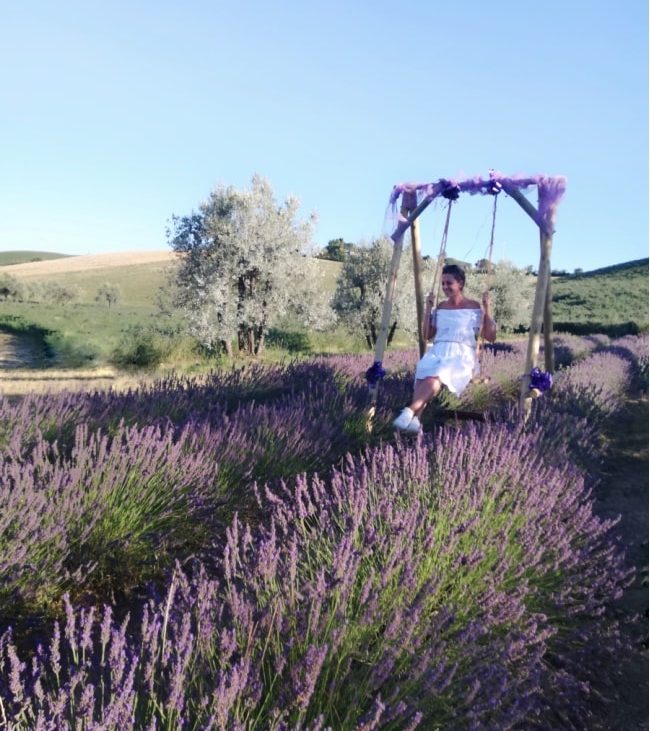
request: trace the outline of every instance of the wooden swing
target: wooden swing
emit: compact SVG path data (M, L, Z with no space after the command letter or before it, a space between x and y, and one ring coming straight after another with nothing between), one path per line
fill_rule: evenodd
M524 373L521 380L519 411L524 420L528 417L535 394L531 386L531 373L536 370L543 324L545 369L549 375L554 371L552 332L550 258L557 206L566 188L566 179L562 177L535 176L529 177L514 176L510 177L491 171L487 179L479 178L467 179L455 182L444 179L425 184L403 184L394 186L389 202L396 208L397 202L401 200L397 225L391 236L394 244L381 321L376 342L373 367L369 370L381 375L368 381L371 388L371 405L368 412L367 425L371 428L378 392L378 382L383 372L382 361L386 346L393 300L405 232L410 228L412 245L420 357L425 353L426 345L423 334L423 297L420 264L421 258L420 235L418 217L439 195L448 199L447 220L442 240L445 245L452 202L463 192L494 195L492 231L488 260L491 262L496 212L497 193L502 190L526 212L538 226L540 234L540 258ZM535 185L538 191L538 205L537 209L521 191ZM439 256L436 272L442 264Z

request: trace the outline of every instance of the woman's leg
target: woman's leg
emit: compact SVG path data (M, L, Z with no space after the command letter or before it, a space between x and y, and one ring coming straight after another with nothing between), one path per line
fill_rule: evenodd
M438 377L427 377L427 378L415 380L413 399L409 407L413 411L415 416L419 417L429 401L436 397L440 392L442 384Z

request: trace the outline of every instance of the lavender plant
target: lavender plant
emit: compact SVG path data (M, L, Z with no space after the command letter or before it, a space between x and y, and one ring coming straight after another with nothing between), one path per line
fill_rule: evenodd
M30 397L19 403L0 400L5 426L0 474L0 616L56 604L67 589L79 600L85 588L141 582L196 552L205 560L190 576L177 567L164 595L147 603L136 622L118 605L94 609L65 602L67 618L33 651L9 629L0 638L0 720L10 728L337 728L583 728L590 725L585 694L598 686L603 656L619 651L623 642L604 611L627 584L621 553L609 535L613 524L594 517L583 474L571 464L583 454L596 454L602 421L622 404L635 373L647 372L647 349L642 339L589 343L571 367L559 371L555 389L537 401L527 426L494 411L492 422L478 428L440 430L415 445L371 448L325 475L348 449L358 450L368 438L364 430L367 358L340 357L214 374L207 379L172 379L127 393ZM376 420L379 436L386 434L392 411L409 396L412 386L412 353L389 352ZM487 362L495 399L515 387L522 356L514 351L489 351ZM222 543L220 525L234 509L239 512ZM252 482L260 481L259 504L254 505Z
M64 590L81 592L86 586L135 584L155 575L177 557L204 550L218 537L235 509L251 518L254 501L250 485L253 479L274 480L307 470L322 470L344 454L356 440L366 439L363 408L331 382L315 383L301 393L276 399L272 404L248 403L229 413L212 406L180 426L167 423L145 427L118 425L111 434L89 430L87 425L77 426L74 443L65 451L39 437L27 454L23 445L10 446L0 464L0 497L4 506L0 526L0 616L12 606L22 607L30 603L43 607L59 598Z
M631 389L647 393L648 389L648 364L649 354L648 333L638 336L626 336L617 339L602 347L602 350L616 355L628 361L631 367L631 374L630 385Z
M234 519L219 564L219 578L210 579L200 567L191 579L177 569L166 597L145 607L137 633L113 621L110 612L68 611L63 635L55 629L52 641L33 656L30 668L20 657L9 632L0 641L4 682L0 687L3 712L17 729L69 723L82 718L106 728L339 728L513 728L548 724L562 717L566 728L583 728L586 720L584 697L598 656L617 649L616 631L601 615L606 602L619 595L626 578L621 555L607 537L612 524L595 518L579 471L546 465L539 451L537 436L496 424L464 431L442 430L432 442L377 448L333 471L329 479L301 476L281 487L260 489L260 502L269 520L254 531Z
M90 583L105 583L114 586L126 580L133 582L158 570L161 554L172 553L184 542L196 543L205 527L205 518L216 505L214 488L218 481L219 466L196 447L208 439L207 435L187 428L176 435L173 429L122 427L113 439L99 433L89 434L84 425L77 428L74 448L70 459L60 456L56 444L39 441L28 460L7 460L0 465L0 499L4 507L0 519L0 615L28 605L42 608L57 600L66 589L80 591Z

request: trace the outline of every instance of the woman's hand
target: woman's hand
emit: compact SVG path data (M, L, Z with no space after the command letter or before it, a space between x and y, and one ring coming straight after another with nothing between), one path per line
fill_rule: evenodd
M435 298L433 292L430 292L427 296L426 301L426 305L430 308L428 309L433 309L435 302Z
M491 299L489 291L485 291L482 296L482 302L484 314L483 319L483 323L481 331L481 336L486 340L490 342L495 342L497 330L496 325L491 315Z

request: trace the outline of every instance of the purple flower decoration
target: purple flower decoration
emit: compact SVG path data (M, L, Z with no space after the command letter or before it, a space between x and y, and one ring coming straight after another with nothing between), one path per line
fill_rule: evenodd
M552 374L542 371L537 367L532 369L530 376L530 381L529 388L539 390L540 392L544 392L550 389L553 384Z
M460 186L456 184L446 181L440 181L447 184L447 186L442 192L442 196L447 199L454 201L458 199L461 191Z
M382 361L374 361L372 366L366 371L365 376L367 382L370 387L375 387L379 380L384 378L386 374L385 370L382 366Z

